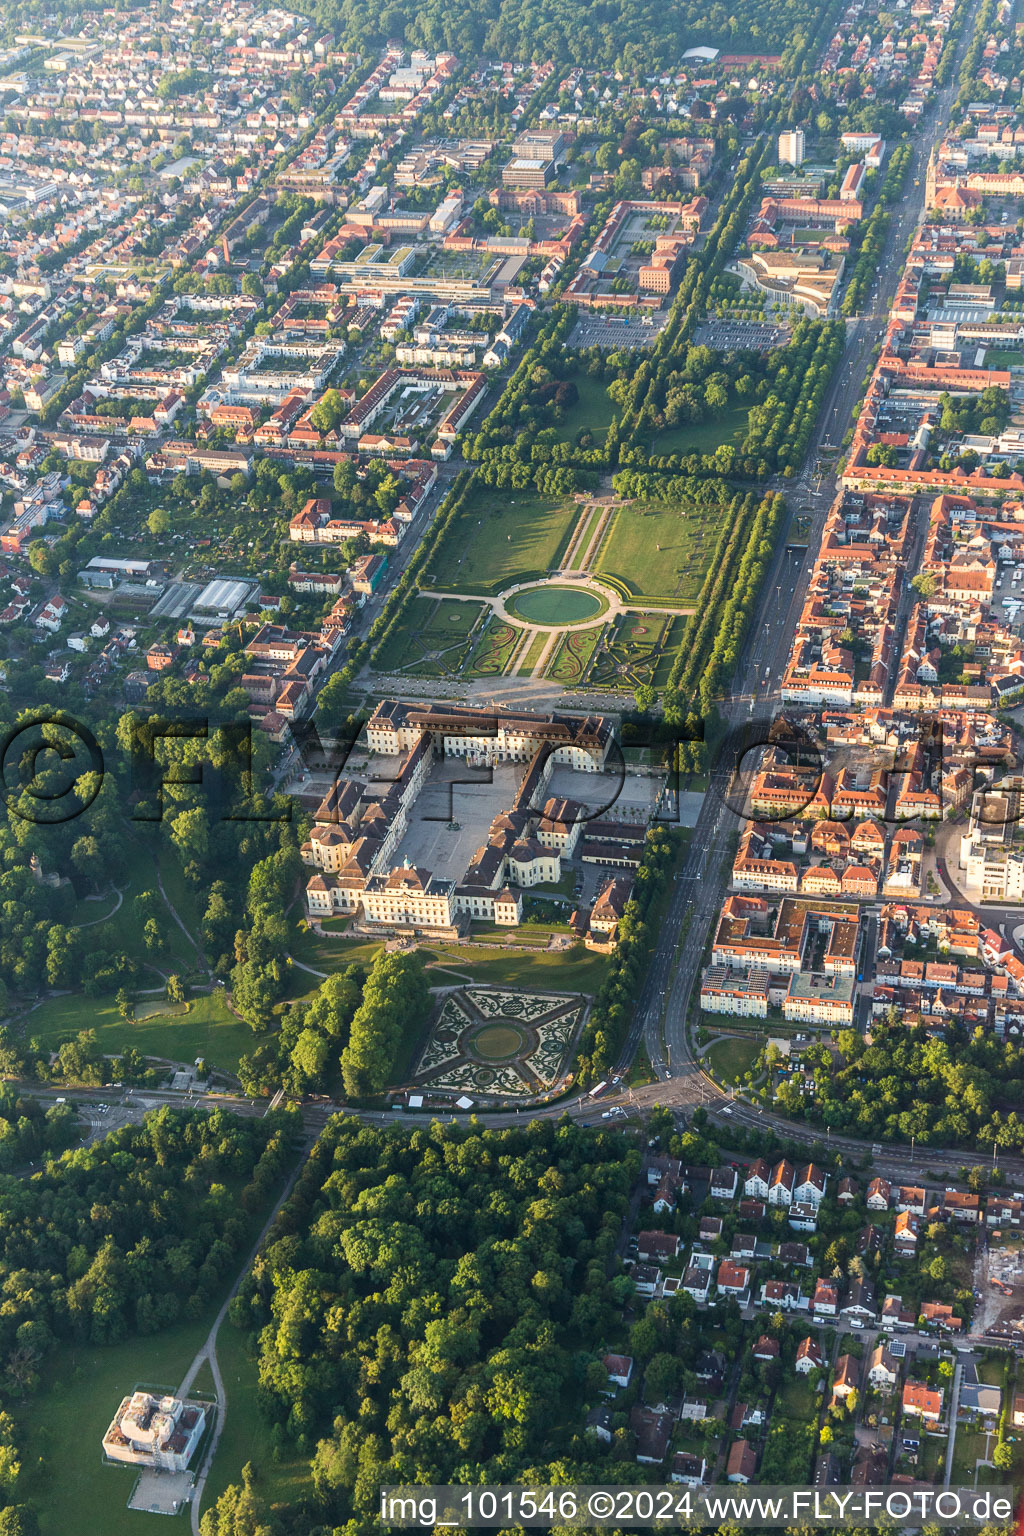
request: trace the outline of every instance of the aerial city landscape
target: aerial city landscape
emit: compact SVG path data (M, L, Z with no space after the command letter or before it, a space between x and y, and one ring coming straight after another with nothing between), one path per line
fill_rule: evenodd
M0 1536L348 1536L447 1525L441 1505L396 1514L386 1489L613 1489L609 1506L473 1507L472 1528L655 1528L629 1489L672 1490L669 1526L777 1530L796 1519L706 1501L761 1489L852 1494L845 1530L941 1529L924 1511L868 1498L957 1491L956 1529L1007 1532L1024 1474L1024 10L1018 0L756 0L650 8L632 0L425 0L420 4L4 0L0 34Z

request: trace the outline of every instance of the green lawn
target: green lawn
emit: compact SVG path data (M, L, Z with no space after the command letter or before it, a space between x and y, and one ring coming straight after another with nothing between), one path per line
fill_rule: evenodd
M595 446L603 443L615 409L607 393L607 385L601 381L590 378L584 370L570 375L578 390L579 399L556 427L558 441L575 443L580 433L589 430L593 435Z
M538 631L518 657L516 670L519 675L531 675L550 637L547 631Z
M689 619L683 615L673 619L663 643L663 648L654 669L653 684L659 690L667 686L672 668L683 641Z
M672 606L690 606L696 601L713 556L720 525L720 509L700 509L690 506L669 506L653 503L629 503L618 508L605 534L593 568L595 576L606 574L622 584L631 595Z
M545 575L556 566L580 511L576 504L538 497L532 490L500 490L479 486L467 501L435 554L423 587L493 595L519 581Z
M719 1080L738 1083L752 1067L763 1046L763 1039L755 1038L749 1039L724 1039L716 1042L709 1047L704 1059L714 1071Z
M87 927L84 937L87 946L124 951L141 964L150 962L163 968L192 969L196 963L195 951L163 902L157 884L152 851L147 845L147 829L141 829L134 847L130 851L124 870L116 879L124 897L120 907L113 913L114 895L108 892L100 902L79 902L77 912L78 921ZM163 943L157 951L148 950L143 937L144 919L136 904L136 899L145 892L151 892L155 897ZM165 851L160 868L169 895L176 902L169 883L170 867L177 861ZM151 970L142 985L155 984L160 978ZM96 918L112 912L109 921L97 922Z
M18 1411L27 1496L38 1512L41 1536L163 1536L188 1529L184 1521L170 1528L165 1517L126 1509L136 1476L134 1469L106 1465L102 1459L101 1440L123 1396L138 1383L177 1389L194 1354L208 1332L219 1303L213 1303L198 1321L181 1323L159 1335L133 1338L109 1347L94 1347L64 1342L43 1373L43 1386Z
M269 1426L258 1408L258 1369L256 1360L247 1352L245 1336L225 1320L217 1336L217 1355L229 1406L217 1452L206 1486L202 1509L212 1508L218 1498L231 1483L240 1483L243 1466L250 1461L257 1474L257 1488L260 1496L272 1507L276 1504L293 1505L311 1493L309 1457L292 1453L276 1460Z
M510 950L506 953L455 946L421 951L428 960L430 984L438 986L450 985L449 971L469 973L475 981L533 989L556 988L563 991L576 991L594 994L606 975L610 957L590 952L581 945L575 945L570 951L529 953Z
M319 970L329 971L346 968L350 964L362 964L368 967L382 946L380 942L369 940L342 940L323 936L301 927L296 922L289 942L291 955L296 961ZM306 983L315 984L315 979L300 971L294 975L295 988L300 991L306 990Z
M231 1072L236 1071L240 1055L251 1051L265 1036L257 1035L229 1011L220 987L211 994L201 994L192 999L189 1013L158 998L138 998L137 1019L133 1024L123 1020L111 998L91 999L78 995L49 999L25 1016L25 1036L53 1049L82 1029L95 1029L101 1048L108 1054L117 1053L130 1044L143 1055L163 1056L177 1062L190 1063L201 1054L209 1066Z
M502 952L484 943L419 949L428 966L431 986L452 985L442 967L470 973L476 980L524 987L556 987L561 990L595 992L607 972L610 957L588 951L579 943L567 951L553 952L542 949L525 953L517 948ZM339 941L297 931L291 941L291 952L295 959L328 973L358 963L368 967L382 945L372 941ZM516 931L515 944L545 943L551 926L530 924ZM317 978L296 970L294 996L306 995L318 985ZM504 943L508 940L507 930L494 930ZM478 924L473 931L479 937Z
M815 1394L805 1378L795 1376L784 1381L777 1392L775 1400L775 1410L786 1417L806 1421L812 1416L816 1406Z
M969 1430L962 1426L958 1427L954 1449L951 1481L952 1485L974 1486L975 1481L975 1472L976 1460L986 1458L986 1443L990 1454L996 1443L995 1425L993 1425L993 1432L990 1440L981 1430Z
M653 454L693 453L712 453L722 443L740 440L746 428L749 407L745 405L729 406L715 417L699 423L688 423L664 429L655 435L650 445Z

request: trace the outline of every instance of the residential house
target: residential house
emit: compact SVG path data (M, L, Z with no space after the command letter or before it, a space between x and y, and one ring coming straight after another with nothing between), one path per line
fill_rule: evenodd
M768 1200L771 1175L770 1165L763 1158L759 1158L749 1165L744 1182L744 1194L764 1201Z
M942 1420L944 1395L943 1389L931 1389L924 1383L910 1380L905 1383L902 1396L902 1408L904 1416L920 1417L926 1423L937 1424Z
M660 1465L665 1459L671 1438L672 1422L670 1415L637 1404L630 1412L630 1427L636 1439L635 1460L647 1465Z
M839 1303L837 1286L832 1282L820 1277L816 1284L812 1300L812 1312L819 1317L835 1317L838 1312Z
M672 1457L670 1476L672 1482L692 1487L699 1487L704 1483L707 1471L707 1463L704 1457L692 1452L680 1451Z
M888 1391L894 1388L899 1375L899 1365L897 1360L891 1353L887 1344L881 1343L876 1346L870 1358L867 1375L871 1387L879 1391Z
M794 1197L795 1171L792 1164L784 1158L773 1167L770 1178L767 1198L770 1205L787 1207L791 1205Z
M613 1411L611 1406L607 1404L599 1404L588 1412L585 1422L585 1427L593 1432L603 1444L611 1444L613 1437Z
M736 1170L727 1165L715 1169L712 1173L710 1184L710 1194L712 1198L732 1200L735 1196L738 1183L738 1176Z
M755 1475L757 1466L757 1455L746 1439L738 1439L730 1449L726 1470L726 1478L729 1483L749 1483Z
M697 1258L711 1257L704 1255L694 1255L694 1261L686 1269L682 1282L682 1289L698 1303L706 1303L709 1298L714 1265L710 1261L706 1265L696 1262Z
M808 1375L815 1371L823 1368L825 1363L823 1352L817 1341L812 1336L807 1336L801 1342L797 1351L794 1369L797 1374Z
M679 1250L680 1240L677 1236L658 1231L640 1231L637 1240L638 1259L643 1262L667 1263L675 1259Z
M792 1203L809 1205L816 1209L823 1200L828 1177L817 1165L810 1163L800 1169L796 1175L792 1198Z
M858 1390L860 1383L860 1362L851 1354L843 1354L837 1361L833 1380L832 1402L845 1401L853 1391Z
M742 1307L749 1303L749 1292L751 1272L746 1266L735 1264L730 1259L723 1259L719 1265L716 1282L718 1296L733 1296Z
M902 1211L897 1213L893 1238L895 1251L898 1257L905 1258L913 1257L916 1253L921 1226L921 1218L911 1211Z
M841 1310L840 1315L847 1323L856 1328L862 1327L869 1323L875 1323L877 1316L877 1310L874 1287L870 1280L858 1277L851 1282L849 1295Z
M615 1354L609 1354L603 1357L602 1363L608 1373L609 1384L625 1389L629 1387L632 1376L634 1363L632 1357Z
M919 1324L953 1332L958 1332L962 1330L963 1324L962 1319L954 1313L951 1305L933 1302L924 1302L921 1306L919 1317Z
M808 1307L808 1299L801 1291L799 1285L792 1281L784 1280L768 1280L762 1284L758 1300L760 1306L783 1311L806 1311Z

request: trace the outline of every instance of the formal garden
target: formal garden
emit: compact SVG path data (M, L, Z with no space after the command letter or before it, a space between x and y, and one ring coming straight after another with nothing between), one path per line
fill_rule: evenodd
M588 667L585 680L588 688L629 691L641 686L653 684L672 657L671 644L682 626L669 615L632 612L621 614L603 635L602 640Z
M546 674L569 690L578 687L585 676L587 667L600 639L602 632L598 628L567 633L560 641Z
M485 612L485 604L441 598L428 594L418 594L409 604L402 622L384 644L376 666L382 672L404 672L411 676L435 676L459 673L472 649L472 638Z
M480 636L469 659L465 674L472 677L497 677L505 672L522 642L525 631L514 625L494 618L489 622Z
M579 998L496 988L467 987L451 991L442 1002L412 1076L416 1088L498 1096L534 1096L550 1091L564 1077L586 1008Z

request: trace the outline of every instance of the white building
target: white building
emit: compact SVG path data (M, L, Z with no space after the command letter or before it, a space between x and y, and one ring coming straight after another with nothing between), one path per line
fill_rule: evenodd
M103 1438L103 1448L107 1457L116 1461L173 1472L184 1472L202 1437L206 1422L205 1407L199 1403L180 1400L171 1396L155 1396L145 1391L137 1391L123 1400Z
M798 168L803 162L805 149L805 137L802 129L796 128L780 134L778 140L778 159L780 164L789 164Z

